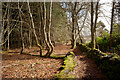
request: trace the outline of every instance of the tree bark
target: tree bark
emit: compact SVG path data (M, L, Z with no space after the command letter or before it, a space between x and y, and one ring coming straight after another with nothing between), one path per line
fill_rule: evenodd
M33 31L36 41L37 45L40 49L40 56L42 56L42 47L39 43L38 38L36 34L36 32L33 19L31 11L29 4L29 2L27 0L28 8L31 20Z
M76 2L74 7L72 4L72 48L73 50L76 46L75 33L75 15L76 7L77 3Z
M51 21L52 9L52 0L51 0L50 9L50 15L49 13L50 17L49 20L48 33L48 41L50 45L50 51L48 55L49 58L52 53L54 49L54 47L51 41L50 36L50 31L51 25Z
M91 48L94 49L95 47L95 38L94 29L93 22L94 14L93 5L93 1L91 1Z
M98 10L99 0L97 0L96 8L95 19L95 23L93 23L94 15L94 5L92 0L91 5L91 48L94 49L95 49L96 45L95 40L96 26L98 17Z
M111 19L111 23L110 36L110 41L109 46L110 44L109 49L111 49L112 45L112 36L113 28L113 24L114 12L114 8L115 2L113 2L112 9ZM113 0L113 1L114 1L115 0Z
M32 46L31 34L31 29L29 32L29 48L33 47Z
M22 47L22 51L23 51L25 47L23 38L23 34L22 23L22 16L20 12L21 10L19 5L19 1L18 3L18 6L20 19L21 21L20 25L21 37Z
M45 46L44 41L44 23L43 22L44 16L43 7L44 9L43 3L40 3L40 9L39 7L40 11L40 22L41 34L41 45L44 49Z
M48 55L50 52L50 48L51 48L47 38L46 27L46 5L44 0L44 21L43 19L44 28L43 26L44 36L45 42L47 46L47 52L45 56L48 57Z
M10 8L9 10L10 6L10 3L7 3L8 7L8 15L7 16L8 22L7 26L8 28L7 33L8 31L8 42L7 47L8 45L7 49L9 50L9 36L10 24Z

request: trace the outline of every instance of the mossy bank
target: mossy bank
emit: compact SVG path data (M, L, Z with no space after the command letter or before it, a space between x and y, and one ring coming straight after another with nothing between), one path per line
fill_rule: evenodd
M78 44L78 45L80 49L81 50L83 50L81 51L87 53L87 57L93 59L103 72L107 75L110 80L120 80L120 59L119 55L118 55L115 53L104 53L97 49L91 50L91 48L88 48L86 45L82 44Z
M67 78L72 79L76 77L68 73L73 70L75 66L74 57L75 59L75 54L72 52L68 52L64 59L64 61L63 66L59 69L62 69L62 71L58 74L55 75L55 78L58 79L59 79Z

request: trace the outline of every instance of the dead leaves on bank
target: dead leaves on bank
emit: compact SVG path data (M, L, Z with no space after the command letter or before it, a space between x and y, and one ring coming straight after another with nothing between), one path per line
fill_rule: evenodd
M2 77L5 78L51 78L57 73L59 73L58 68L59 70L59 67L63 66L61 65L62 61L61 59L57 59L45 58L38 57L27 55L21 55L17 53L13 54L14 53L8 53L10 54L5 55L7 54L3 54L2 69Z

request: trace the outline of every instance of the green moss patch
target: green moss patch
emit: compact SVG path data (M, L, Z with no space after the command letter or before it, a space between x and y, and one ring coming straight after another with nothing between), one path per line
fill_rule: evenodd
M74 78L74 76L69 74L69 72L73 70L75 65L74 59L75 55L73 52L68 52L65 58L64 59L64 63L62 67L59 69L63 69L60 73L55 75L55 78L61 79L66 78Z

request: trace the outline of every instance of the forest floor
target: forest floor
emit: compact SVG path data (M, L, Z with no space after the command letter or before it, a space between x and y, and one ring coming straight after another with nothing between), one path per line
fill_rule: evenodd
M84 53L83 55L82 52L81 52L79 47L76 47L73 51L75 54L75 67L73 71L71 71L71 75L72 73L74 75L76 79L85 80L108 80L107 76L104 75L104 74L100 69L95 63L94 61L86 57L88 56Z
M59 68L63 65L62 64L63 60L61 59L57 59L49 58L39 57L28 55L20 55L20 49L16 49L12 50L9 50L9 52L6 52L2 53L2 78L15 78L13 79L22 78L30 78L28 79L37 78L53 78L54 75L60 72ZM74 52L76 56L75 59L75 66L74 70L70 72L70 73L74 75L76 79L81 80L79 79L95 80L97 79L102 80L106 80L107 78L92 60L87 58L86 55L87 54L81 54L81 52L77 46L74 50L70 49L71 47L72 46L60 45L59 46L55 46L53 54L54 53L56 55L65 55L68 53L66 52L72 51ZM31 54L38 55L39 55L39 48L35 47L30 48L32 49L26 49L23 51ZM45 51L42 53L45 54Z

